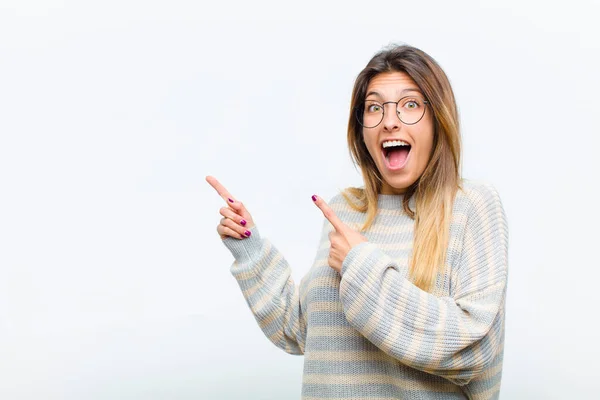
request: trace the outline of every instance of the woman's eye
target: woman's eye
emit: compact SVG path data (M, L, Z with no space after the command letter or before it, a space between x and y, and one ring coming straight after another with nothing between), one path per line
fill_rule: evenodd
M380 112L382 106L375 104L368 106L368 111L371 112Z
M408 109L413 109L418 107L419 105L416 101L410 100L405 103L405 107L410 108Z

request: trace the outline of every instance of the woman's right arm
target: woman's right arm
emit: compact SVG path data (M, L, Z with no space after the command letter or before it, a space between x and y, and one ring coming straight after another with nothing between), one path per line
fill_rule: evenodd
M249 213L242 203L236 200L232 201L233 197L214 177L207 177L207 181L213 186L229 206L221 209L222 218L217 230L224 244L231 252L235 260L230 269L241 289L245 299L260 327L265 334L274 344L290 354L303 354L306 340L306 317L300 300L299 289L293 281L289 264L275 246L266 238L262 238Z
M306 340L306 317L300 299L299 290L291 277L291 268L283 256L267 238L262 238L256 226L253 226L250 237L242 239L236 239L229 236L222 241L236 259L230 269L241 289L245 299L260 327L266 336L278 347L291 354L303 354Z

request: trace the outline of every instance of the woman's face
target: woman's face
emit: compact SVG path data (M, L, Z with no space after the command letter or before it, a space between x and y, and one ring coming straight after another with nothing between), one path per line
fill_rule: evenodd
M372 128L363 128L364 141L369 152L384 180L382 194L401 194L422 175L429 161L432 150L434 134L434 127L431 109L423 103L424 97L417 85L408 75L402 72L380 73L372 78L367 88L366 107L363 121L378 119L377 115L383 106L383 118L380 124ZM397 107L400 111L400 116L407 122L414 122L409 118L420 115L419 110L424 111L424 115L417 124L407 125L400 120L394 103L382 104L388 102L396 102L403 97L403 101ZM390 144L397 146L384 148L384 143L387 147ZM392 139L401 142L390 143Z

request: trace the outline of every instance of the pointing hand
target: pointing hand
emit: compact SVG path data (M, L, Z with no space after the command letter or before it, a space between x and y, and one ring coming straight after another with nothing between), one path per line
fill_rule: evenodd
M341 273L342 264L348 253L352 248L360 243L369 241L363 235L349 227L339 219L335 213L322 198L313 195L313 200L317 206L323 213L326 219L333 225L334 229L329 235L329 239L331 244L328 260L329 266L339 273Z
M229 207L222 207L219 212L223 217L217 227L217 231L222 239L228 236L238 239L243 239L250 236L250 230L254 225L253 219L248 211L241 202L235 200L233 197L217 179L211 176L207 176L206 180L217 192L224 200Z

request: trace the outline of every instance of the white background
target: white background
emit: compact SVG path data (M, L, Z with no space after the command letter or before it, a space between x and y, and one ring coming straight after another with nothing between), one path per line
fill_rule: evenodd
M510 223L510 267L502 399L595 399L599 369L597 285L599 281L597 188L598 184L600 31L596 24L600 6L592 1L559 2L481 1L455 2L387 1L335 4L264 2L101 1L0 1L0 399L269 399L300 398L302 358L285 354L263 337L229 271L233 259L215 232L223 203L203 178L213 174L248 206L261 230L286 256L298 281L311 266L323 218L310 199L313 193L329 199L344 187L362 184L346 148L346 124L353 80L374 53L390 43L409 43L433 55L449 76L459 104L463 138L463 176L493 183L500 192Z

